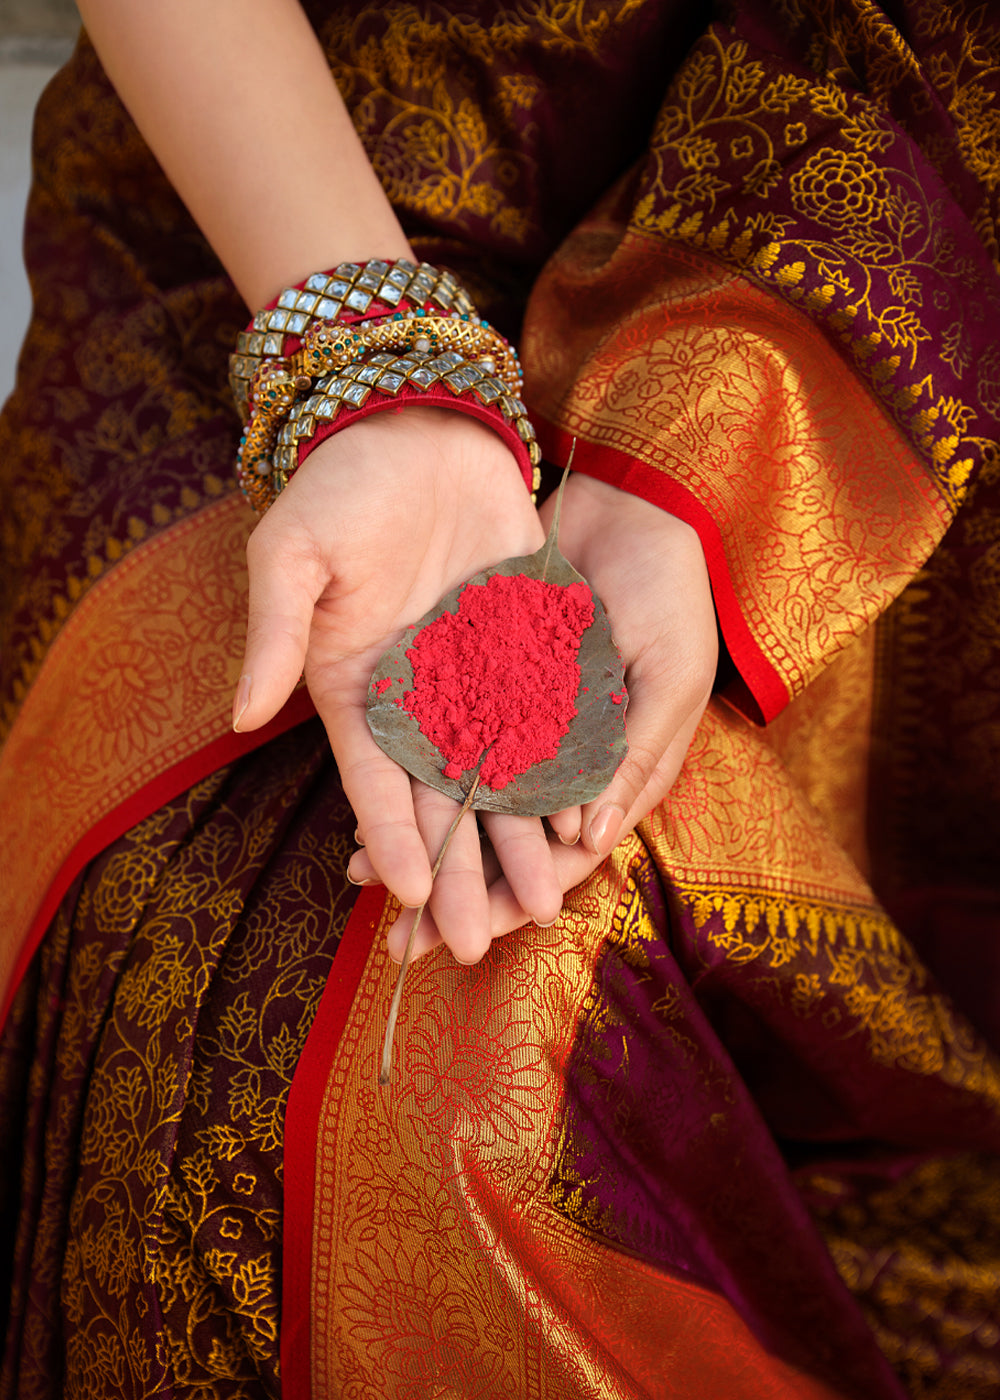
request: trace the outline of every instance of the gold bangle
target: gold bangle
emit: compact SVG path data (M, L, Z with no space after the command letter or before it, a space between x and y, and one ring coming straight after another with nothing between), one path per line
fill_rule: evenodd
M264 360L254 376L248 398L250 414L239 457L256 473L256 463L271 456L282 424L296 400L307 394L320 375L346 369L349 365L366 362L371 355L390 350L400 353L411 351L430 357L447 349L457 353L460 361L479 361L488 373L497 375L516 398L520 396L523 379L517 355L501 335L479 319L460 316L442 317L400 313L386 320L339 327L322 321L306 330L301 349L287 359ZM414 385L427 370L420 368Z
M401 258L392 263L377 258L364 264L344 263L329 272L314 273L300 286L282 290L274 307L256 313L249 328L238 335L235 352L230 359L230 383L237 408L245 422L250 384L263 358L283 357L288 337L301 336L315 321L334 321L344 314L367 315L374 302L386 306L388 315L404 301L416 306L432 304L441 311L472 315L476 312L470 297L451 272Z
M404 390L432 393L446 387L454 397L470 397L501 418L523 443L532 469L531 491L538 491L541 453L525 406L504 381L477 362L467 360L452 350L436 356L412 350L402 357L380 352L319 379L310 395L293 403L280 430L272 456L242 459L239 474L241 487L256 512L261 513L273 503L297 467L300 445L339 417L362 409L373 393L394 399Z
M532 492L538 490L540 451L520 396L523 378L518 357L505 338L477 316L470 298L451 273L401 258L393 263L378 259L362 264L340 264L334 271L312 274L301 286L283 290L275 305L257 313L248 329L240 334L230 364L230 382L245 428L238 455L237 472L241 487L258 514L271 505L297 466L301 444L336 419L358 412L374 391L390 403L398 394L426 393L444 405L458 397L476 401L465 410L491 421L512 448Z

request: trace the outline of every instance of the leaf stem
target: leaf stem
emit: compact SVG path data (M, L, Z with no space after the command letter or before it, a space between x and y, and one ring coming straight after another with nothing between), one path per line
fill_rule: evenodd
M427 900L417 908L400 967L389 1011L379 1074L379 1085L386 1086L390 1082L393 1043L405 978L411 959L415 936L427 905ZM436 878L450 843L459 823L471 807L479 785L482 763L481 759L471 786L462 806L450 826L432 869L432 880Z
M568 479L576 449L576 436L572 441L570 453L556 494L556 504L550 528L546 540L547 547L541 575L541 582L545 581L553 548L557 548L562 504L565 487Z

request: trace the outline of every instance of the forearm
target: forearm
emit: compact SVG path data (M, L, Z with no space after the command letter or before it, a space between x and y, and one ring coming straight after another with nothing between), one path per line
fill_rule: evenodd
M99 0L80 0L80 13L110 77L142 133L248 303L254 309L311 272L343 261L410 256L408 243L359 142L316 37L296 0Z

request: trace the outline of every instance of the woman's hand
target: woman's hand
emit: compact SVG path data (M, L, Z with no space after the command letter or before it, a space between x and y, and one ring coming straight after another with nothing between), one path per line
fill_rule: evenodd
M511 453L492 429L455 411L411 406L362 419L318 446L259 524L249 540L250 608L243 674L234 706L234 724L241 730L256 728L277 713L304 671L310 693L325 724L366 853L365 879L380 880L407 906L420 905L431 893L431 866L458 806L414 781L377 747L367 727L365 704L372 670L383 651L448 592L478 571L507 557L533 553L545 534ZM463 819L434 887L433 916L457 957L470 962L482 955L490 939L489 911L475 814ZM540 820L507 817L496 828L495 844L519 905L544 922L557 917L562 894Z
M563 891L572 888L588 876L612 848L668 794L676 779L713 688L718 662L718 629L707 565L695 529L644 500L587 476L573 475L567 484L560 525L560 548L605 605L626 670L629 703L626 718L628 754L606 790L586 806L552 816L550 824L562 840L552 843L554 862ZM495 936L521 926L525 915L502 871L492 865L490 890L491 924ZM541 511L547 527L551 514L551 501Z
M718 658L717 624L706 565L698 536L690 526L641 499L580 474L568 481L562 511L559 545L566 557L586 577L605 606L625 665L630 699L627 713L628 755L606 790L586 807L569 809L551 817L549 847L561 893L581 882L624 835L666 795L675 780L712 689ZM485 855L492 937L513 930L533 918L507 873L517 869L516 851L511 849L512 836L499 817L483 815L480 819L491 841ZM433 913L422 921L413 950L418 956L440 940ZM400 958L413 916L405 913L389 935L390 952ZM366 851L359 851L350 862L355 878L373 878L374 869ZM435 835L444 836L448 813L435 814ZM554 507L550 501L542 511L546 527Z

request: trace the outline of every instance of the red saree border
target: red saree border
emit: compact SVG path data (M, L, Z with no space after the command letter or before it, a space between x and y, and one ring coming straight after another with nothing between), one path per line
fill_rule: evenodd
M607 1369L608 1395L673 1396L678 1382L689 1400L834 1400L843 1393L768 1351L724 1295L594 1239L553 1210L546 1169L560 1110L566 1038L574 1033L562 1014L585 995L603 939L593 937L592 904L602 925L606 902L628 897L619 879L627 857L618 852L612 877L599 872L575 892L555 929L533 930L519 943L507 940L475 970L457 968L443 955L420 961L408 988L408 1030L399 1049L401 1075L423 1066L406 1094L383 1095L373 1081L394 972L380 937L388 909L381 888L362 890L348 923L293 1081L285 1122L285 1203L281 1356L283 1390L297 1398L340 1393L342 1363L351 1365L351 1392L397 1394L374 1382L396 1378L410 1353L403 1338L401 1357L368 1365L357 1351L397 1326L393 1298L410 1283L434 1317L448 1317L462 1339L478 1335L485 1269L505 1299L510 1288L521 1300L489 1315L500 1332L491 1336L493 1361L501 1332L519 1355L514 1367L535 1398L590 1394ZM452 1122L437 1094L453 1101L470 1062L493 1066L498 1053L511 1072L474 1075L487 1123L508 1099L514 1118L499 1117L500 1141ZM400 1189L399 1235L368 1237L357 1258L358 1236L372 1226L367 1208L354 1194L392 1180ZM594 1337L594 1356L567 1370L561 1359L567 1338L552 1343L548 1326L554 1309L571 1308L578 1338ZM443 1061L431 1075L419 1056L440 1036L458 1049L455 1080ZM420 1271L420 1239L433 1236L442 1252L434 1285ZM325 1329L333 1317L342 1318L349 1364ZM487 1163L498 1153L512 1170L509 1200L506 1171L494 1183ZM615 1320L609 1323L602 1297L616 1298ZM536 976L511 976L527 962ZM562 993L546 1001L554 978ZM530 1129L522 1117L534 1105Z
M739 672L740 682L727 691L726 698L757 723L770 721L783 710L791 698L780 676L758 647L747 625L728 568L721 532L710 512L685 486L656 468L606 444L594 443L559 428L542 416L534 416L536 432L546 460L564 465L573 450L573 469L640 496L689 524L699 535L708 566L716 609L729 653Z
M331 1065L350 1014L356 992L368 961L371 945L384 919L387 893L382 887L362 888L342 935L320 1003L293 1077L285 1115L283 1255L280 1352L283 1391L292 1396L309 1397L312 1380L311 1300L316 1174L321 1171L319 1121Z
M217 770L312 717L316 712L307 691L296 691L274 720L252 733L226 733L164 772L98 821L69 853L49 887L37 912L22 941L0 1009L0 1028L4 1024L18 987L60 903L76 876L110 844L162 806Z
M307 693L298 691L271 724L241 735L231 730L231 696L240 667L246 602L245 540L252 522L242 500L234 493L163 531L130 553L83 598L51 646L0 755L0 1008L5 1019L16 987L61 898L84 865L131 826L202 778L309 717L314 712Z

